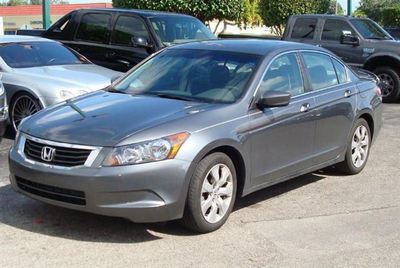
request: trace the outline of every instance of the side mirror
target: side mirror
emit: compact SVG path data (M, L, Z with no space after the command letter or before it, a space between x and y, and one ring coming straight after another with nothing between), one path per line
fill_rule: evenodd
M264 93L264 94L259 100L257 103L257 107L261 110L262 110L269 107L280 107L289 105L291 97L291 94L287 92L281 91L268 91Z
M346 35L342 35L340 39L341 44L345 44L349 45L358 46L360 45L360 41L359 37L355 35L351 35L345 34Z
M132 46L134 47L151 48L152 46L148 41L148 39L144 37L137 36L133 36L131 39Z

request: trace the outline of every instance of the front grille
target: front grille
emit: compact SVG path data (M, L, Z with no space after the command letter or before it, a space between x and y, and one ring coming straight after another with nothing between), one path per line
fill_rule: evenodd
M80 149L63 147L48 145L28 139L26 139L25 145L24 152L27 158L40 162L45 163L56 165L60 166L69 167L84 165L88 157L92 151L87 149ZM46 146L50 147L55 149L53 160L49 162L43 160L41 156L42 154L42 149Z
M34 182L18 177L16 177L16 181L19 188L24 191L35 195L49 199L71 204L84 206L86 205L85 194L84 192L75 190L68 189L51 186Z

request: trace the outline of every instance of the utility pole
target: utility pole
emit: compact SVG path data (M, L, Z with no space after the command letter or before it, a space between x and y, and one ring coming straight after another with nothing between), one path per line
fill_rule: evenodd
M350 16L351 16L352 12L352 0L347 0L347 15Z
M48 29L50 26L50 1L52 0L42 0L42 17L43 27L44 29Z

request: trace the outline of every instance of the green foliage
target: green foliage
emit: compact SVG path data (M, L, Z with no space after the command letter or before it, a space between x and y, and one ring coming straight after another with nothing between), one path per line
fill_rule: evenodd
M344 15L344 10L342 6L339 2L335 0L331 0L330 2L329 9L327 13L330 14Z
M354 15L358 15L363 14L375 21L385 26L400 26L400 20L399 22L400 12L400 5L399 0L360 0L360 7L356 11Z
M243 0L113 0L113 7L125 8L144 9L164 11L184 13L194 16L203 21L207 21L215 19L222 20L224 19L238 21L242 21L244 12Z
M271 27L275 34L282 35L284 27L288 19L291 15L300 14L307 14L314 13L318 14L325 13L328 11L330 4L330 0L268 0L260 0L260 8L261 16L265 25Z
M400 4L392 7L384 8L381 11L381 20L380 22L385 26L400 26Z
M244 9L243 24L246 26L257 26L262 24L262 19L260 13L260 7L259 9L260 0L244 0Z
M12 6L23 5L27 5L28 3L28 1L24 0L9 0L7 3L8 6Z

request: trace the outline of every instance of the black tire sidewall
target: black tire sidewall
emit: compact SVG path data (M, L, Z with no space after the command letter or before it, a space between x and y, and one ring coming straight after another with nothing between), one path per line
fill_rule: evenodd
M205 233L217 230L226 222L233 208L235 202L237 190L237 178L235 166L230 158L226 154L217 152L218 153L213 153L205 157L198 165L195 171L190 184L189 189L185 214L186 217L190 218L189 222L190 226L186 225L188 227L200 233ZM202 186L205 178L210 169L217 164L224 164L230 169L233 180L233 189L232 200L227 212L219 222L215 223L211 223L207 222L202 213L200 199Z
M371 132L370 128L366 120L362 118L361 118L356 121L356 122L352 129L351 134L347 148L346 153L345 161L347 173L354 175L359 173L363 170L367 163L369 158L371 146L372 139ZM369 144L367 153L367 157L365 161L362 166L357 168L353 163L352 158L352 142L356 129L361 125L365 126L367 128L369 140Z
M398 73L397 73L395 69L388 67L380 67L376 69L375 68L374 73L379 76L381 74L386 74L392 77L392 78L394 82L394 88L392 92L392 93L385 97L383 97L383 101L386 102L395 102L399 99L400 93L400 77Z

